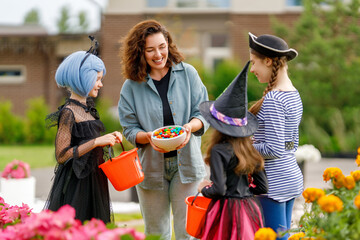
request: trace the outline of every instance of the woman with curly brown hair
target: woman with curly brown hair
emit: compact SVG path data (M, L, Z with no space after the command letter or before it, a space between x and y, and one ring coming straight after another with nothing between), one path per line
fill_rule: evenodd
M163 25L154 20L147 20L139 23L132 28L123 40L121 51L123 74L126 79L122 87L118 106L119 114L124 136L135 146L139 148L138 152L144 172L145 178L143 182L136 186L142 214L145 224L145 234L160 234L163 239L171 239L171 210L174 217L174 228L176 239L190 239L185 229L186 207L185 200L187 196L196 194L197 186L206 174L201 151L201 137L209 126L201 115L199 109L199 103L208 100L207 91L194 67L183 62L184 58L175 45L170 34ZM154 145L151 139L152 130L168 125L182 125L186 130L187 136L183 143L174 151L168 152Z
M303 177L295 158L295 153L298 147L299 141L299 126L302 116L303 108L301 98L299 93L292 83L287 72L288 67L287 62L295 58L298 53L293 49L288 47L287 43L281 38L271 35L262 35L257 37L249 32L250 60L252 64L250 71L258 78L259 82L268 84L262 97L248 110L257 116L259 124L259 129L255 132L253 145L259 152L265 160L265 170L268 178L269 190L267 194L259 197L264 212L265 226L273 228L276 231L290 229L292 210L295 198L301 195L303 188ZM287 234L283 237L278 239L287 239Z

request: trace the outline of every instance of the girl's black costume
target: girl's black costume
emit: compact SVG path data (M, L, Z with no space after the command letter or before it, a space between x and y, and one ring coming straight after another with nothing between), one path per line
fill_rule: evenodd
M107 177L98 166L104 162L103 156L104 152L102 147L97 147L93 149L95 138L99 137L104 130L104 124L100 121L96 110L90 102L85 105L73 99L68 99L64 105L60 107L58 112L49 115L46 120L48 126L58 126L55 144L56 158L58 164L55 170L55 178L45 208L55 211L64 205L68 204L76 210L76 219L83 221L95 218L102 220L106 223L110 221L110 201Z
M263 226L263 220L260 206L253 195L266 193L268 189L267 179L264 171L256 171L250 175L247 174L237 175L234 170L239 161L234 152L230 143L215 144L211 151L210 167L211 173L210 178L213 184L203 188L201 192L204 196L212 199L207 210L205 224L199 230L199 236L207 240L221 240L225 239L232 240L245 240L254 239L254 235L257 230Z

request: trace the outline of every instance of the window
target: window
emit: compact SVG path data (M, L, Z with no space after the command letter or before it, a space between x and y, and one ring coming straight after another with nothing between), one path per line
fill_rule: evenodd
M26 68L25 66L17 65L0 65L0 84L18 84L24 82L26 77Z
M206 0L207 6L208 7L213 7L228 8L230 7L230 0Z
M176 6L180 8L193 7L198 7L199 3L199 1L197 0L177 0Z
M210 39L211 39L210 42L211 40L210 46L213 47L227 47L228 45L228 36L226 34L222 34L220 33L218 34L211 34Z
M303 4L302 5L302 0L286 0L286 6L302 6Z
M147 0L147 7L152 8L163 8L167 7L184 8L229 8L230 6L230 0Z
M168 5L168 0L147 0L147 7L151 7L150 8L152 7L156 8L161 7L167 7Z
M203 59L204 65L210 69L215 69L217 65L223 61L223 60L228 59L231 57L231 51L229 47L229 37L226 33L222 33L218 32L220 33L209 33L205 34L203 41L204 41L205 45L206 46L204 50L204 57Z

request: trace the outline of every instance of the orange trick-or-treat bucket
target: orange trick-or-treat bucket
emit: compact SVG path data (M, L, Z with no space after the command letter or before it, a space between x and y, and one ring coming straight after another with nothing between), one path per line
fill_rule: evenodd
M198 196L199 192L196 196L190 196L185 199L185 203L187 204L186 217L186 231L192 236L196 238L200 238L202 237L202 233L200 231L200 227L204 224L205 220L205 217L208 206L210 204L211 200L212 199L201 196Z
M137 152L137 148L128 151L124 151L123 145L121 144L123 151L118 157L111 158L111 146L109 149L110 160L107 161L98 166L100 167L106 175L112 184L114 188L118 191L122 191L132 187L136 185L144 180L144 176Z

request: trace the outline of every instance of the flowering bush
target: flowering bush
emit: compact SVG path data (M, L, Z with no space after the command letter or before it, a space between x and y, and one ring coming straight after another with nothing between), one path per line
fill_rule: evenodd
M16 224L21 222L28 217L29 217L31 210L26 204L22 204L22 206L10 206L9 204L5 203L4 199L0 196L0 229L3 228L7 227L7 226Z
M81 240L120 240L124 239L131 240L141 240L145 239L145 235L130 228L113 228L112 230L110 225L106 226L103 221L94 218L82 224L79 220L75 219L75 209L68 205L61 207L58 211L54 212L47 210L37 213L32 213L26 204L21 207L15 206L8 206L0 196L0 235L2 240L8 240L19 239L23 240L38 239L70 240L74 239ZM151 237L154 240L159 238Z
M30 177L30 167L28 163L24 162L14 159L13 161L7 164L1 176L6 179L13 178L18 179L22 178L26 178Z
M325 190L314 188L308 188L303 192L303 196L305 199L305 211L299 222L300 226L298 235L293 235L291 239L314 239L312 240L339 239L356 240L360 239L360 170L352 171L349 176L345 176L339 168L334 167L325 169L323 175L324 182L331 181L331 187ZM359 146L356 162L359 167L360 165L360 148ZM296 237L301 235L301 237Z
M269 228L261 228L255 233L254 240L275 240L277 236L277 235L273 229Z
M308 144L306 144L298 147L297 152L296 150L295 155L297 162L319 162L321 159L321 154L319 150L312 145Z

